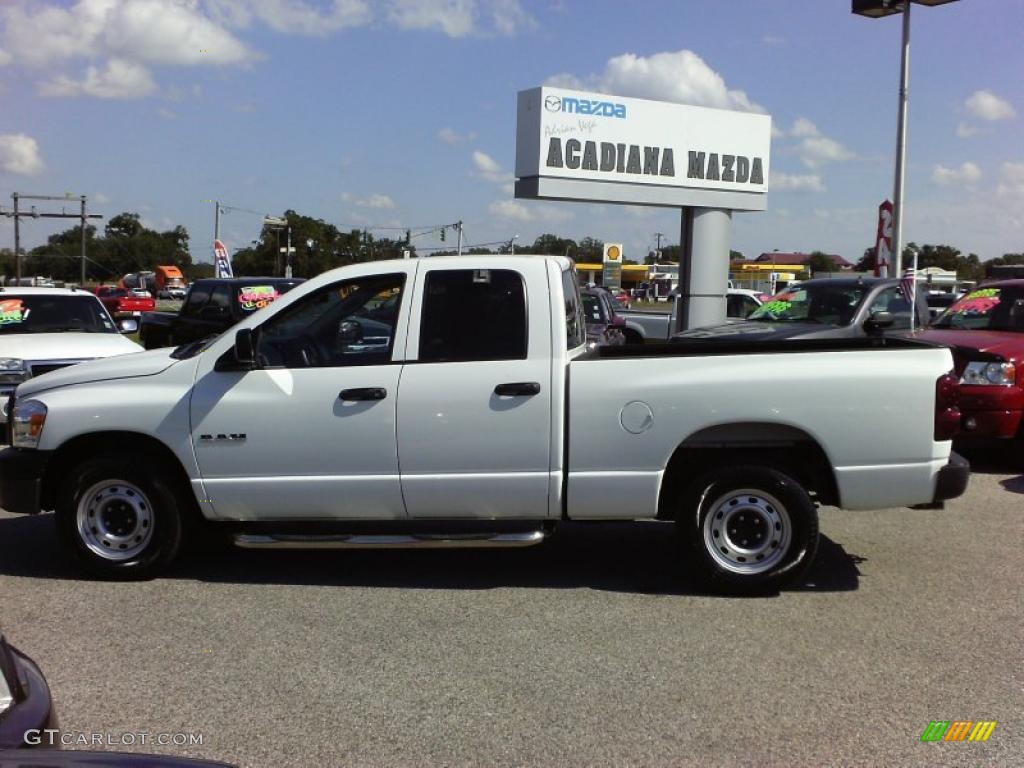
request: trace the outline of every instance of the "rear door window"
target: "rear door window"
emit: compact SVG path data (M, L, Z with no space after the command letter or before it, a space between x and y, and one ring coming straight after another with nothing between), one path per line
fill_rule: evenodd
M420 332L419 357L420 362L444 362L523 359L527 357L527 331L526 288L522 276L514 270L494 269L466 270L432 270L426 276Z

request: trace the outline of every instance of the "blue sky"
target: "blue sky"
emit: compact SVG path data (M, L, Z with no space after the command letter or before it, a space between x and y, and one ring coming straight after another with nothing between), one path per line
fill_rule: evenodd
M643 258L659 230L678 242L677 210L512 200L516 91L550 82L568 82L606 92L729 108L756 108L772 114L774 131L767 212L735 215L732 246L750 257L767 250L827 250L855 260L874 240L878 203L892 193L900 19L870 20L851 14L849 0L636 0L630 3L599 0L194 0L83 0L65 3L0 1L0 205L10 208L10 193L88 194L97 213L137 210L151 227L187 226L195 259L210 260L214 198L236 207L277 214L289 207L345 227L415 227L464 220L467 243L488 242L518 236L522 245L544 232L625 242L626 257ZM913 6L909 138L905 240L949 244L987 258L1024 250L1024 57L1020 45L1024 4L1015 0L960 0L942 7ZM232 249L245 245L259 233L260 217L238 210L223 217L222 233ZM60 227L41 220L24 223L23 242L31 248ZM11 220L0 217L0 247L13 246ZM415 242L426 247L440 244L426 235Z

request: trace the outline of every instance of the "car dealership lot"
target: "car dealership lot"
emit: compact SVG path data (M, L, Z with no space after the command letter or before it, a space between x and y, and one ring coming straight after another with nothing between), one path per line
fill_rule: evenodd
M126 584L80 581L56 551L50 515L32 519L0 513L0 625L10 639L39 663L53 688L62 727L73 733L202 733L203 745L178 752L248 765L1019 765L1024 754L1021 573L1024 562L1024 474L1006 466L975 475L967 494L941 510L822 511L823 549L804 586L771 598L741 599L704 596L672 571L672 538L661 524L566 527L541 548L513 551L329 552L221 552L212 560L182 562L168 579ZM988 743L923 743L918 740L930 720L998 720Z

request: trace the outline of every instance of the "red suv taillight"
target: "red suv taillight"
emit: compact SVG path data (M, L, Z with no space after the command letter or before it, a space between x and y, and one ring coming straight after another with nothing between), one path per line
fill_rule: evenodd
M936 385L934 440L939 441L950 440L960 432L961 413L958 407L960 396L960 388L959 379L954 372L949 372L938 379Z

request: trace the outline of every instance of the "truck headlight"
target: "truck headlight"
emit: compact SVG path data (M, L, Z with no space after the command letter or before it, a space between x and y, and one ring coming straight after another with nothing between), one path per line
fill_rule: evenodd
M1003 386L1012 386L1015 381L1016 370L1014 364L995 362L990 363L980 362L970 362L964 371L960 383L964 385Z
M10 418L12 431L12 446L22 448L37 448L45 422L48 408L42 403L36 400L16 401Z
M19 358L0 357L0 384L5 383L19 383L23 381L27 378L27 370L23 360Z

